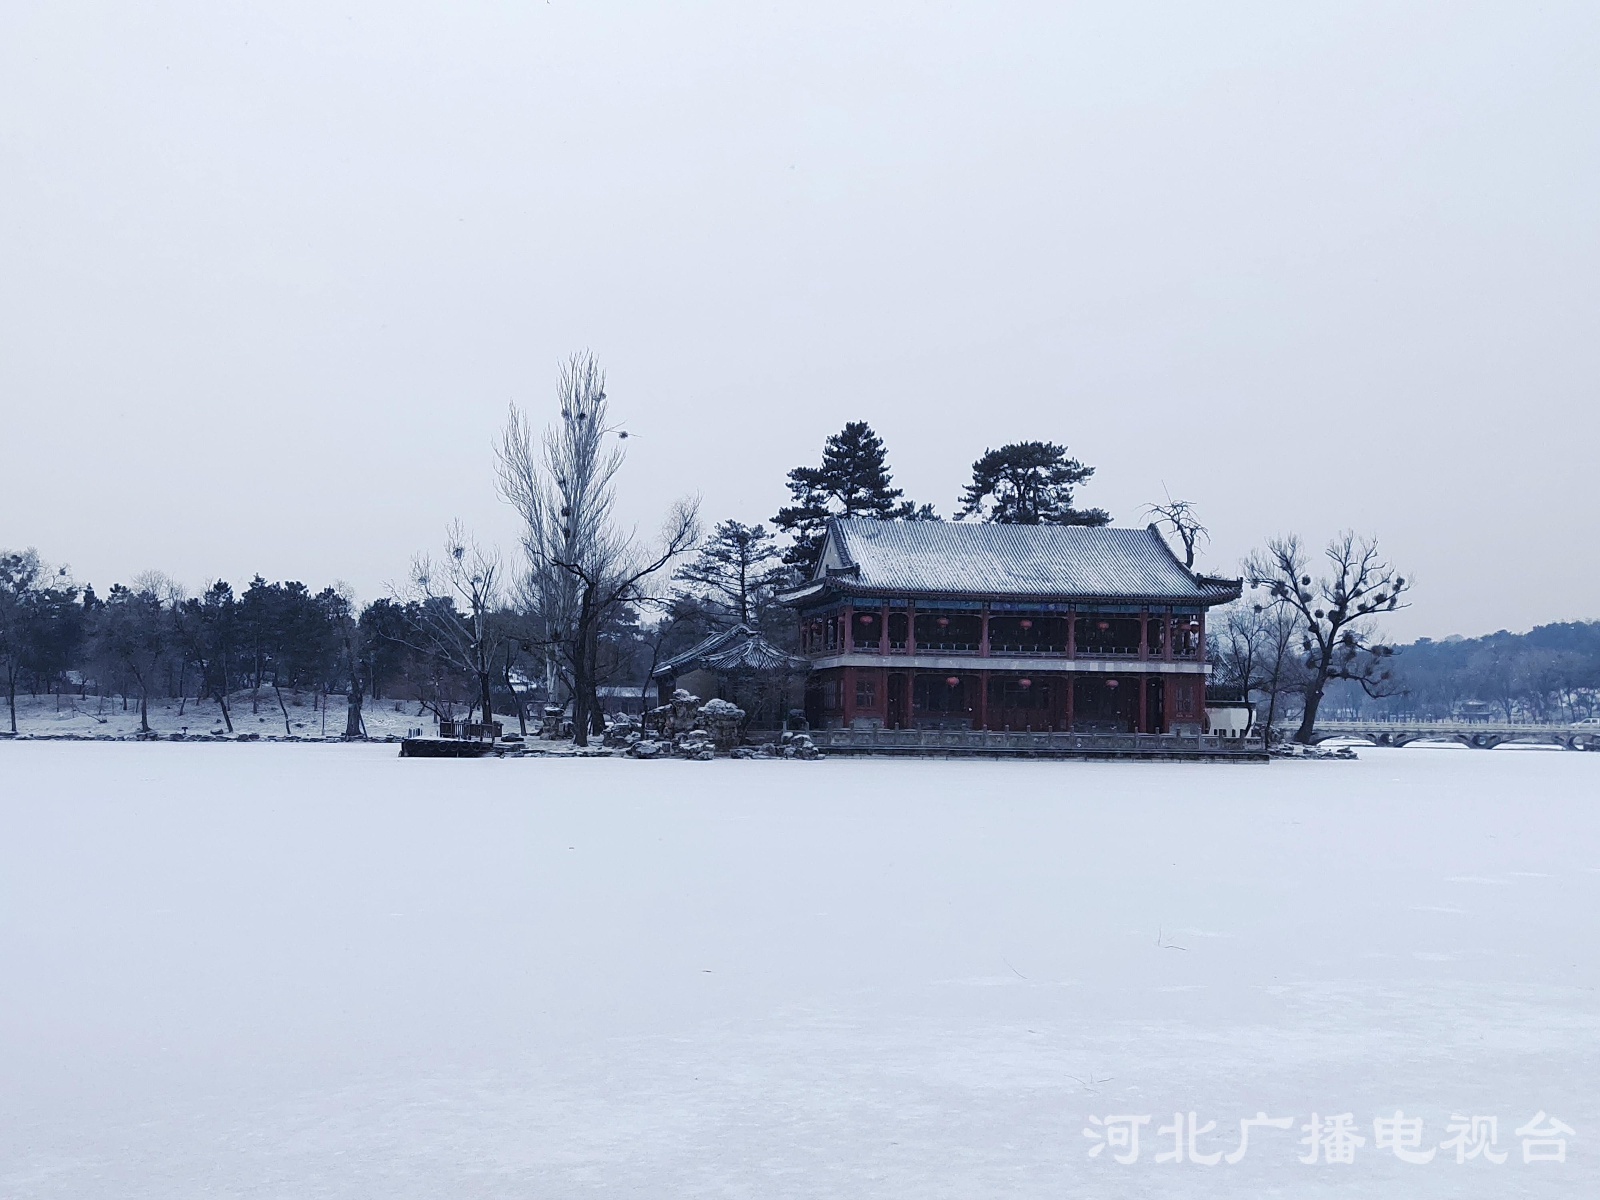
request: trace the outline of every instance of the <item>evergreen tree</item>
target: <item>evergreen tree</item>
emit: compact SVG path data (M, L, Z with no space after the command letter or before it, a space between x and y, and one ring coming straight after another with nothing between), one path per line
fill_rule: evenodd
M734 520L720 522L693 559L676 573L675 579L694 586L689 589L706 597L723 615L722 625L757 623L788 573L779 563L780 551L773 536L763 525L748 526Z
M201 671L202 692L208 692L218 703L225 726L230 733L234 731L228 697L231 687L236 681L238 650L236 645L238 604L230 584L219 580L206 590L202 597L188 599L178 606L177 612L184 649Z
M973 481L964 489L957 519L975 516L988 523L1102 526L1111 522L1110 514L1099 508L1080 510L1072 507L1074 489L1094 475L1094 469L1067 455L1067 447L1053 443L1039 441L1009 444L987 452L972 465Z
M149 699L173 650L174 626L162 600L153 588L143 587L136 591L122 585L115 585L95 614L93 637L96 657L124 689L130 685L138 691L141 732L149 734Z
M42 681L59 679L76 659L84 631L83 611L77 605L78 590L68 582L65 567L50 573L41 563L35 550L20 552L0 552L0 667L7 696L10 731L16 733L15 699L17 684L25 671L32 677L36 689Z
M931 505L917 506L903 498L903 490L893 487L882 439L864 422L852 422L826 440L820 467L800 467L789 472L787 485L794 503L781 509L774 519L776 526L792 535L795 540L783 556L785 562L807 572L813 568L820 556L827 520L832 517L861 517L881 520L904 519L937 519Z
M281 689L323 688L336 670L342 648L337 613L331 609L326 594L320 599L299 581L268 584L259 574L239 599L234 621L240 665L252 678L252 713L258 710L258 689L270 681L288 734L293 732Z
M367 687L373 700L381 699L392 684L410 682L421 676L415 664L416 653L410 644L415 638L406 605L389 598L381 598L366 606L359 617L359 637L364 650L363 662Z

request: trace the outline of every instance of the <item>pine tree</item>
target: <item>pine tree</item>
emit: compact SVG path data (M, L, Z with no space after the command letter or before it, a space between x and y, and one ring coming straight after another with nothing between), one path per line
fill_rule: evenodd
M807 571L814 567L820 555L827 520L831 517L861 517L881 520L904 519L937 519L931 505L917 506L903 498L903 490L893 487L882 439L864 422L849 422L840 433L827 438L820 467L800 467L789 472L787 485L794 503L779 510L774 523L794 537L794 542L784 554L784 562Z
M178 624L185 651L201 672L201 694L209 694L216 700L225 726L230 733L234 731L229 704L229 691L237 679L238 648L235 643L238 603L229 583L219 580L209 587L201 598L189 598L177 607Z
M96 613L94 636L95 655L125 687L131 682L138 690L141 733L149 734L149 696L161 678L173 647L173 623L161 597L151 588L133 589L116 584Z
M763 525L747 526L735 520L726 520L717 525L694 559L676 573L676 580L695 586L694 590L705 595L727 615L727 623L752 624L758 621L786 572L778 563L780 552L774 537Z
M973 464L973 480L963 491L961 508L955 514L958 520L974 515L988 523L1102 526L1111 522L1110 514L1099 508L1080 510L1072 507L1075 487L1091 478L1095 470L1068 456L1066 447L1052 442L1011 443L996 450L989 450Z
M0 552L0 661L7 698L10 733L17 733L15 697L18 680L26 670L37 681L60 677L75 659L84 634L84 614L78 606L78 589L67 581L66 567L51 572L42 565L35 550L20 552Z

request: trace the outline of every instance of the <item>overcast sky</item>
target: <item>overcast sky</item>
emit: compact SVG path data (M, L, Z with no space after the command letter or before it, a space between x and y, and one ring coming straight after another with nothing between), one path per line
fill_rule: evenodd
M1135 525L1163 491L1195 501L1216 536L1205 565L1225 572L1266 535L1291 530L1319 543L1342 526L1374 532L1418 586L1396 634L1471 634L1600 615L1597 503L1600 253L1600 4L1580 3L1171 4L615 3L83 3L6 0L0 17L0 546L31 546L101 587L154 567L197 589L213 577L341 580L373 599L457 516L511 552L516 524L494 495L491 447L508 402L549 409L559 359L588 346L607 364L614 410L632 432L622 511L648 530L675 494L700 492L708 519L767 520L785 498L783 478L847 420L866 419L886 438L897 483L948 516L974 457L1011 439L1056 439L1099 471L1079 498Z

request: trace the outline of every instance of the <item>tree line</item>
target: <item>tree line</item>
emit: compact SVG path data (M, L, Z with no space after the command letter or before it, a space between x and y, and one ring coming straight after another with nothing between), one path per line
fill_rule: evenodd
M16 692L92 688L137 704L144 730L152 697L213 702L229 732L236 697L247 693L254 714L266 700L291 728L284 692L344 697L346 736L363 735L363 704L386 695L402 695L443 716L515 712L525 733L530 703L568 721L579 744L604 730L604 687L646 687L654 665L712 633L744 623L784 649L795 649L797 628L776 597L814 569L830 518L939 521L933 505L910 501L893 481L884 440L865 422L852 422L824 441L819 463L792 468L785 480L790 499L767 524L722 519L703 537L696 500L673 503L655 540L641 541L619 529L611 514L628 431L612 417L603 370L592 355L580 352L559 369L554 413L543 426L513 405L495 452L499 491L522 518L521 553L509 563L458 525L449 527L441 553L417 555L397 592L359 608L346 589L255 579L240 594L220 579L196 597L156 573L113 587L104 597L45 567L34 551L10 552L0 567L0 653L13 732ZM1016 524L1105 525L1112 517L1103 508L1078 506L1075 494L1095 473L1059 442L1025 441L986 449L974 462L953 519ZM1188 502L1169 499L1146 510L1177 536L1190 566L1206 533Z
M1245 563L1246 594L1241 602L1215 613L1208 638L1218 686L1258 698L1259 718L1270 727L1287 718L1296 724L1296 738L1306 741L1318 715L1405 720L1489 719L1547 722L1583 720L1600 711L1600 622L1570 622L1539 626L1523 635L1502 631L1479 638L1420 639L1408 644L1391 644L1379 637L1378 617L1407 606L1412 584L1379 555L1376 541L1343 534L1323 551L1323 570L1314 572L1299 539L1279 537Z
M194 597L160 574L145 575L100 595L29 551L0 552L0 658L13 732L17 692L92 688L138 705L145 729L152 697L213 702L228 730L237 699L277 708L289 730L285 690L343 697L346 736L362 736L364 703L400 696L444 716L515 713L525 733L530 706L569 722L579 744L604 730L607 689L645 688L654 665L714 632L744 623L784 649L795 649L795 622L776 597L814 569L830 518L940 521L932 504L914 502L895 486L884 441L866 422L851 422L824 442L819 461L787 472L788 502L766 523L724 518L703 534L697 500L676 500L654 539L640 539L618 527L612 511L629 432L612 414L602 367L582 352L561 365L553 413L543 424L513 405L496 448L497 487L522 519L521 551L508 561L458 525L448 527L441 552L416 556L402 588L360 607L346 589L253 579L241 593L220 579ZM1218 686L1255 697L1270 725L1292 715L1306 739L1325 703L1347 711L1442 714L1471 701L1534 718L1583 710L1594 690L1596 653L1582 626L1550 626L1526 635L1396 647L1380 637L1379 618L1409 604L1410 582L1380 555L1376 541L1345 534L1327 544L1319 565L1297 537L1274 538L1244 564L1246 598L1212 617L1209 647ZM1024 441L987 449L975 460L952 519L1014 524L1105 525L1111 514L1076 500L1096 472L1058 442ZM1191 502L1166 497L1143 511L1170 534L1191 569L1208 536Z
M138 706L141 729L148 731L150 703L157 698L216 703L218 720L233 733L234 704L244 695L254 714L265 704L276 708L291 733L286 693L347 696L346 734L362 735L361 699L401 687L438 705L462 693L461 679L451 678L450 663L425 652L420 634L429 617L427 602L380 599L358 611L347 593L331 586L314 593L303 582L268 582L258 575L241 594L225 581L216 581L199 596L190 596L169 578L151 572L105 593L70 582L64 569L47 570L35 551L0 553L0 656L11 732L16 732L16 702L19 691L37 695L70 691L115 696Z
M1403 690L1387 697L1371 698L1361 694L1339 695L1337 703L1349 716L1431 720L1467 717L1488 720L1579 721L1600 713L1600 622L1566 622L1538 626L1520 635L1503 630L1479 638L1422 639L1396 648L1395 675Z

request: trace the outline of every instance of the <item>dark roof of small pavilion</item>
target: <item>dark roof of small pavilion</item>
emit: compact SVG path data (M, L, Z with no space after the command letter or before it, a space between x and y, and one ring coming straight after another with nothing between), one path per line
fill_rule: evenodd
M652 673L652 677L682 674L691 670L733 671L738 670L771 671L800 671L809 669L809 660L788 654L765 639L747 625L739 624L728 630L713 634L691 648L659 664Z
M823 553L811 581L784 594L791 605L833 591L849 595L964 596L999 599L1052 599L1091 598L1215 604L1238 597L1241 582L1200 575L1184 567L1155 527L1131 528L836 519L829 522Z

